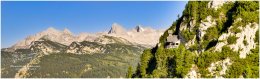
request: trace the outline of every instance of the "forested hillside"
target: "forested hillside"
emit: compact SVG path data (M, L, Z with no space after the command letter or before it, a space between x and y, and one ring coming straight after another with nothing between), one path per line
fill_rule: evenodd
M68 46L52 41L45 37L40 39L39 41L34 41L31 46L27 49L17 49L14 51L6 51L2 48L1 55L1 77L6 78L20 77L21 78L104 78L109 77L113 78L124 77L126 72L129 65L136 66L136 64L140 59L138 58L142 52L145 47L140 46L136 45L132 45L126 44L131 42L122 42L123 39L110 36L105 36L99 39L102 40L106 39L110 41L115 41L114 43L104 44L97 42L84 41L80 42L74 42Z
M191 78L218 78L222 77L227 78L237 78L241 77L246 78L259 78L259 28L259 1L229 1L221 3L216 6L218 1L189 1L182 15L174 22L170 28L166 30L159 40L160 42L157 46L151 49L146 49L141 56L141 60L137 68L129 68L127 75L127 77L140 78L138 77L151 78L163 78L167 77L176 78L182 78L186 77ZM172 30L174 35L178 35L179 39L181 40L181 44L176 48L165 48L166 44L167 37L169 37L168 30Z

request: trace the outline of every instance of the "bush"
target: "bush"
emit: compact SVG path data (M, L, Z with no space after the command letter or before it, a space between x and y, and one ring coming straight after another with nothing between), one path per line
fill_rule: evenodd
M141 64L140 68L141 76L143 77L147 77L148 76L147 71L148 66L150 61L154 56L152 54L150 49L146 49L146 51L145 49L141 57Z
M259 41L259 30L257 30L256 34L255 32L255 38L254 40L258 45Z
M245 39L244 38L243 43L246 47L248 44L247 40Z
M257 1L237 1L236 4L238 5L236 9L236 17L240 17L244 20L242 20L244 24L246 24L252 22L260 22L258 21L259 19L259 11L256 10L259 10L259 2Z
M219 35L218 36L218 31L217 27L212 27L208 28L205 35L204 36L204 40L209 41L215 39L217 39Z
M228 37L227 40L228 44L232 44L236 43L237 38L238 39L235 35L232 35Z
M239 29L238 26L235 26L230 29L231 31L232 32L236 34L236 33L240 33L241 31L240 27Z
M127 74L126 78L127 77L128 78L132 78L133 70L132 71L132 66L129 66Z
M195 32L190 31L192 32L189 31L189 30L183 30L185 31L181 31L181 34L186 41L189 41L193 39L195 35Z

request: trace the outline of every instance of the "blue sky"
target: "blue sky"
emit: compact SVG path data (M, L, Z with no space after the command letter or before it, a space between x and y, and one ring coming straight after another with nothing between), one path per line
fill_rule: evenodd
M137 25L149 26L156 29L165 29L169 27L176 19L178 14L182 15L181 14L187 2L188 1L175 1L167 2L153 1L155 2L149 1L136 1L138 2L120 1L105 2L91 1L88 2L80 1L75 2L71 1L54 1L44 2L38 1L8 2L3 1L1 5L1 24L2 22L1 29L1 47L3 48L11 46L17 42L26 38L27 36L32 35L47 29L49 27L53 27L59 30L63 30L64 28L68 28L72 33L77 34L83 32L93 33L98 32L104 31L108 31L113 23L118 23L124 27L124 28L129 29L133 28Z

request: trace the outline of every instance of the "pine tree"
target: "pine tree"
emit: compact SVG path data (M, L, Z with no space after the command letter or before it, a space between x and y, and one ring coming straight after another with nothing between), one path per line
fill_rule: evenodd
M129 66L127 74L127 78L132 78L132 73L133 75L132 70L133 72L132 67L133 66Z

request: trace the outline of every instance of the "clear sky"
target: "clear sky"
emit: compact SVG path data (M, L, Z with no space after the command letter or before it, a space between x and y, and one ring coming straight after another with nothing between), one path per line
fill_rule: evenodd
M67 28L76 35L82 32L94 33L97 32L108 31L113 23L117 23L123 26L124 28L129 29L133 28L137 25L149 26L155 29L165 29L169 27L176 19L178 14L182 15L181 14L187 2L188 1L179 1L163 2L157 1L153 2L149 1L149 2L145 1L133 2L125 1L117 2L119 1L107 2L98 2L92 1L88 2L80 1L75 2L71 1L58 1L42 2L38 1L32 2L33 1L13 2L7 2L3 1L1 5L1 24L2 22L1 29L1 47L3 48L11 46L17 42L26 38L27 36L32 35L47 29L49 27L53 27L59 30L64 30L62 29Z

